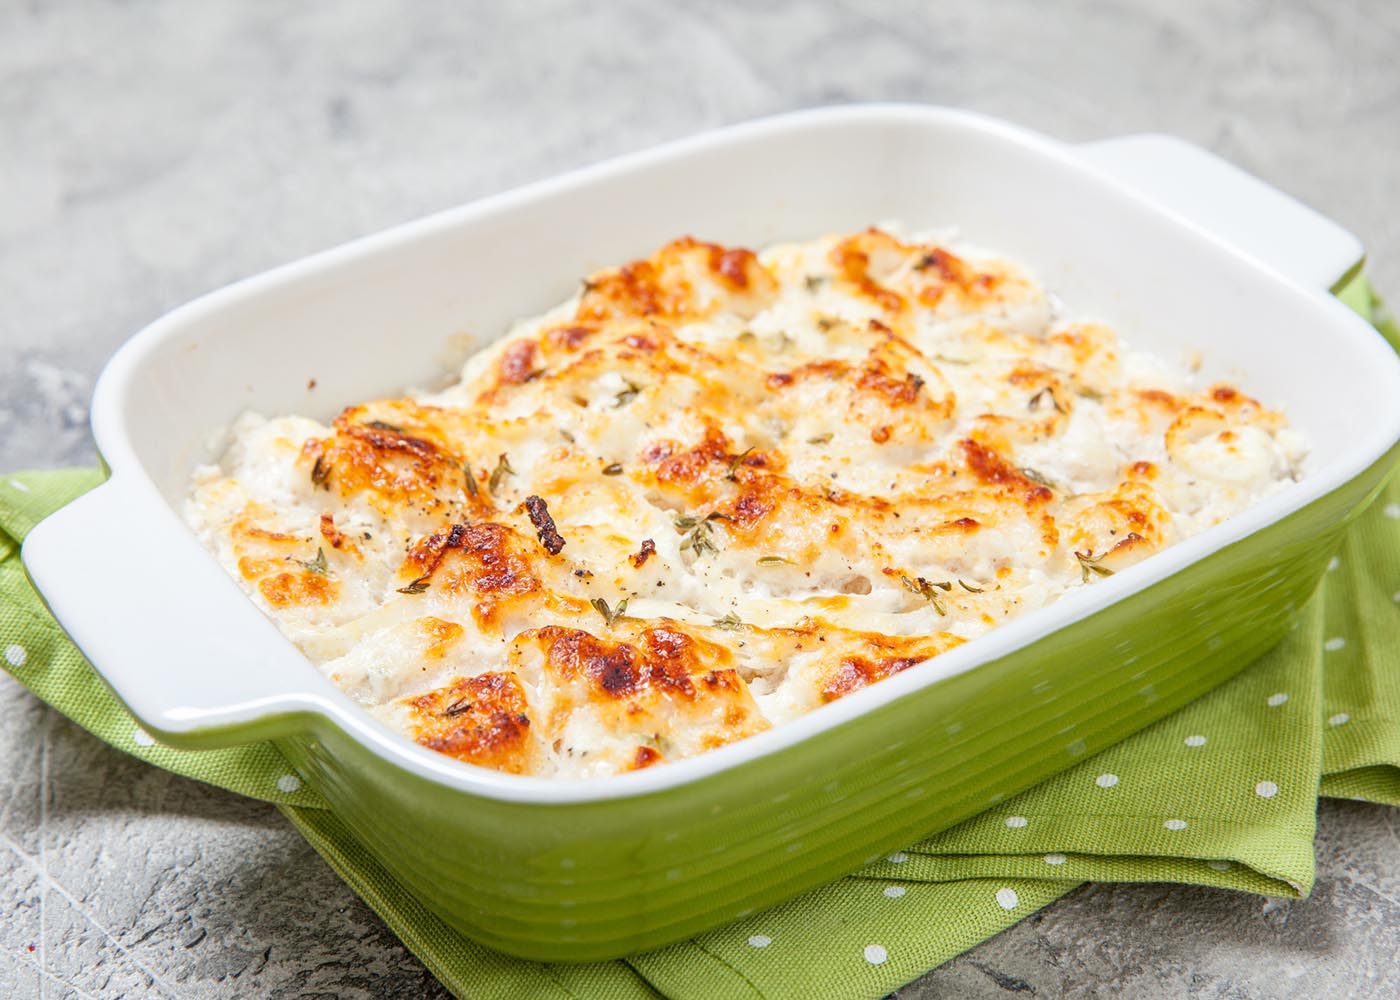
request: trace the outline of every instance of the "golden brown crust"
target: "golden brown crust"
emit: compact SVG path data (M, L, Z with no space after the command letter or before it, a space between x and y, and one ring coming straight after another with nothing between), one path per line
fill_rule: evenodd
M506 608L525 604L528 598L541 590L541 582L534 569L523 539L507 526L492 522L471 524L460 523L422 538L411 548L398 574L400 580L406 581L404 589L422 591L432 588L450 597L463 597L472 602L471 612L479 627L491 631L499 626L499 617Z
M776 283L751 251L741 248L729 248L684 237L661 248L654 256L590 277L581 296L575 318L580 322L605 322L626 317L683 320L702 318L714 311L718 299L745 301L755 310L776 291Z
M407 701L415 741L422 746L466 762L518 774L531 773L540 754L538 741L533 734L525 692L515 676L508 673L487 673L472 677L459 678L448 685Z

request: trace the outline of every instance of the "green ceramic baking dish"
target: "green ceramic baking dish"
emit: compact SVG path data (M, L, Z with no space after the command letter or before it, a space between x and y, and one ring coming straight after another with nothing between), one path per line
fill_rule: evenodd
M1326 292L1361 260L1357 241L1326 219L1193 147L1158 136L1072 147L981 116L929 107L861 106L800 113L740 126L577 172L360 240L214 293L159 320L122 347L99 380L91 419L111 479L37 527L24 545L25 564L59 620L144 727L167 743L196 749L270 738L382 864L452 926L494 948L540 960L594 960L657 947L783 900L983 810L1156 720L1225 680L1279 639L1316 584L1347 522L1370 500L1396 456L1400 429L1400 365L1384 341ZM469 350L557 300L588 270L646 252L680 233L753 246L888 220L919 227L957 225L967 238L1022 260L1078 312L1111 321L1133 345L1170 356L1200 348L1207 369L1282 407L1313 448L1302 479L1238 517L948 653L770 732L688 761L586 783L513 776L461 765L383 729L331 686L245 597L183 525L178 512L191 466L209 457L210 433L247 408L330 415L348 402L426 383L446 368L443 345Z

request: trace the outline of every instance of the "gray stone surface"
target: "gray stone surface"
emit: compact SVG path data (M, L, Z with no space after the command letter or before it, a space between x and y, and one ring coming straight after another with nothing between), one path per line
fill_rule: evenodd
M0 470L91 462L84 411L93 378L112 349L141 325L198 293L347 238L550 173L709 127L788 108L865 98L952 103L999 114L1071 140L1163 129L1209 146L1351 226L1367 242L1380 286L1400 290L1400 55L1400 5L1393 2L1141 2L769 3L426 4L51 3L0 2ZM4 680L0 695L0 997L382 997L442 997L429 975L270 809L146 767L108 749ZM1400 820L1394 810L1332 802L1322 808L1317 892L1299 904L1184 887L1102 886L1083 889L899 993L904 1000L1030 993L1046 996L1211 997L1394 996L1400 991Z

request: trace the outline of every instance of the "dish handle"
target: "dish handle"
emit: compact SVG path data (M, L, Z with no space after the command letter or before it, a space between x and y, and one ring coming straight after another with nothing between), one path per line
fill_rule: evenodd
M1081 156L1104 173L1302 285L1315 290L1331 291L1354 273L1365 258L1363 246L1353 234L1297 200L1200 147L1168 135L1139 134L1084 144L1076 148Z
M164 502L148 495L155 487L116 476L42 520L23 542L22 559L30 578L54 615L113 692L149 733L174 746L193 748L224 746L277 736L302 728L310 714L324 708L329 684L252 604ZM200 609L219 608L216 619Z

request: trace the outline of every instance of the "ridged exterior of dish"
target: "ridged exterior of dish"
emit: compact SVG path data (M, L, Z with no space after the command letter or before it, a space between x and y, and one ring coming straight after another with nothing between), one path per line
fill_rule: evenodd
M659 947L780 902L977 813L1145 727L1225 681L1276 643L1316 586L1348 523L1369 502L1400 453L1400 445L1362 474L1313 504L1160 582L998 660L914 692L851 723L683 787L634 798L572 805L513 803L472 796L408 774L330 728L280 743L287 756L388 870L455 929L493 948L536 960L591 961Z

